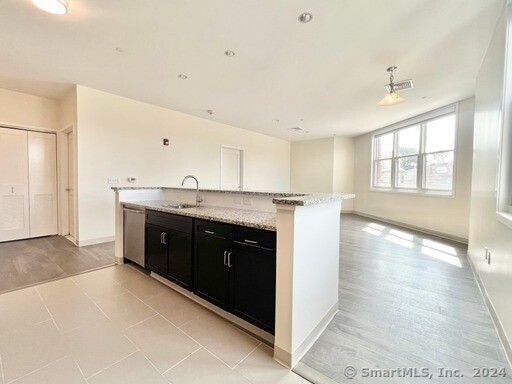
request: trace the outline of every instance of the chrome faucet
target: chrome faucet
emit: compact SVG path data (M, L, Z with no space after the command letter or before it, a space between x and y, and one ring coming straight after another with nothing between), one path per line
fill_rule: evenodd
M181 184L181 186L184 186L185 181L189 179L191 179L195 180L196 184L196 206L200 206L200 204L203 200L200 195L199 192L199 186L198 181L196 177L192 175L187 175L183 180Z

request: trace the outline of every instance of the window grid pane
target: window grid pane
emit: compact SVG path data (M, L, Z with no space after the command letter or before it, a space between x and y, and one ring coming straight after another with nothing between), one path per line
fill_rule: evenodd
M394 137L393 132L386 134L382 135L375 138L375 159L387 159L393 157Z
M397 131L397 156L414 155L418 155L420 148L420 125L414 126Z
M396 159L396 178L395 183L396 188L409 189L417 189L418 163L418 155L414 156L402 157Z
M426 123L425 152L428 153L437 152L447 150L453 150L455 143L455 115L451 115L430 121Z
M391 158L386 160L376 160L374 163L374 186L379 187L391 187L392 162Z
M451 191L453 186L453 173L454 151L446 151L430 154L424 154L424 189L428 190Z

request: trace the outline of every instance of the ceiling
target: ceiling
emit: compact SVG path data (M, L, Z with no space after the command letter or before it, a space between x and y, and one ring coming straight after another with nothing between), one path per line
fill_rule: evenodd
M340 135L355 136L474 95L476 76L505 0L234 0L123 0L69 0L69 13L63 17L47 14L33 6L31 0L1 0L0 5L0 87L51 98L60 98L72 84L78 84L288 140L302 140ZM413 78L415 88L400 93L408 102L392 107L380 107L376 105L385 93L384 86L389 80L386 68L396 64L395 80ZM306 24L298 22L301 12L312 12L313 20ZM303 127L309 134L292 133L288 128ZM235 51L235 57L226 57L225 50ZM179 79L178 74L187 74L188 80ZM214 116L207 115L206 110L215 110Z

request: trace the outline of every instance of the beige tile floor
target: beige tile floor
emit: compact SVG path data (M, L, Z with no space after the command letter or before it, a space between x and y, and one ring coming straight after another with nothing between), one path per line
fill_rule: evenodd
M0 384L85 384L155 384L159 383L184 384L206 383L213 384L308 384L305 380L281 366L272 359L272 349L202 307L127 265L120 265L0 295Z

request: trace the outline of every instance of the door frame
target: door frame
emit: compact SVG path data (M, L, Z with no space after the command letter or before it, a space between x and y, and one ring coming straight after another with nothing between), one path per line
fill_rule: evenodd
M74 224L75 234L70 236L67 238L76 244L77 243L76 239L78 231L77 193L77 149L76 130L74 124L71 124L59 131L59 175L59 205L60 209L59 218L59 234L65 236L70 235L69 228L69 210L68 193L66 190L68 187L69 172L68 157L68 134L73 132L74 166L74 181L73 185L74 193L73 195L74 199L73 203L74 209Z
M243 191L244 185L244 176L245 154L245 150L242 148L231 146L225 145L221 145L220 148L220 168L219 189L223 190L222 189L222 167L223 153L223 149L229 149L236 150L240 151L241 156L240 157L240 191Z

